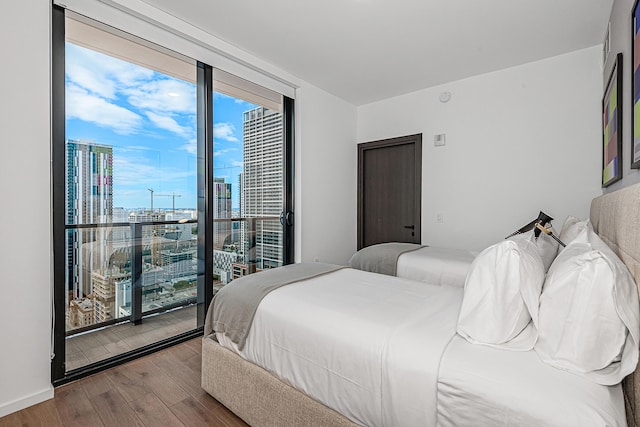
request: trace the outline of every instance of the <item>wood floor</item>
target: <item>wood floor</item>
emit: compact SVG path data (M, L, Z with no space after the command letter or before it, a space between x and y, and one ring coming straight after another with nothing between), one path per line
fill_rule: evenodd
M27 426L116 426L120 427L139 426L167 427L172 426L248 426L244 422L200 388L201 356L201 338L197 338L173 347L66 385L56 388L54 399L33 406L0 419L0 427Z

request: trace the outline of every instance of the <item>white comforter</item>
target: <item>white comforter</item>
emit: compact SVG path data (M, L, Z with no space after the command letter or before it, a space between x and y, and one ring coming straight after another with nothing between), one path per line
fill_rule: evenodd
M517 352L471 344L455 334L455 330L463 288L435 285L344 268L332 273L279 288L265 297L260 304L242 353L224 335L216 334L219 342L359 424L369 426L482 426L486 425L613 426L626 425L621 386L603 386L544 364L533 351Z
M627 426L621 385L605 386L588 381L582 377L557 369L542 362L534 351L521 352L498 349L469 343L460 336L455 336L442 356L438 384L438 426L462 427L467 426L555 426L559 427L610 426Z
M403 279L348 269L333 273L283 287L272 292L262 300L242 354L248 360L272 372L289 383L359 424L370 426L415 426L436 425L437 380L440 357L454 333L463 289L434 286ZM234 345L218 334L218 340L228 348Z
M471 264L478 253L466 250L426 246L417 250L408 252L401 254L398 258L396 269L396 276L413 280L422 281L428 283L459 287L464 287L467 274Z

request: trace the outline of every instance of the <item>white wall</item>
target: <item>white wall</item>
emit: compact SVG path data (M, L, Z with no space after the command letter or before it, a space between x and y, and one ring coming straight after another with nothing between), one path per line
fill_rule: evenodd
M568 54L458 81L358 107L357 142L363 142L416 133L423 133L422 244L479 250L496 241L533 219L541 209L555 218L554 225L560 227L568 214L587 217L591 197L601 194L600 181L601 147L600 120L602 77L600 65L601 48L597 46ZM446 147L433 147L433 136L442 133L446 134ZM453 95L448 103L439 102L439 93L450 91ZM436 213L443 213L444 223L436 223Z
M357 150L355 144L356 107L322 90L310 85L305 85L297 91L299 122L302 133L300 140L298 169L296 176L296 186L298 190L296 197L298 241L296 245L301 251L296 258L297 261L317 261L341 264L345 264L356 249L356 204Z
M50 174L49 39L50 29L49 0L35 0L28 2L9 2L4 4L0 20L0 36L3 40L2 47L3 64L0 82L0 128L3 132L0 147L0 192L2 199L0 222L3 231L0 249L0 344L0 416L54 396L50 383L51 280Z
M631 155L631 145L632 95L632 84L631 45L630 40L632 36L631 19L631 10L635 0L614 0L610 18L611 28L611 49L602 76L602 90L603 92L610 76L617 53L623 53L623 126L622 130L623 140L622 156L623 160L623 179L607 187L605 192L610 192L629 185L640 182L640 169L630 169Z

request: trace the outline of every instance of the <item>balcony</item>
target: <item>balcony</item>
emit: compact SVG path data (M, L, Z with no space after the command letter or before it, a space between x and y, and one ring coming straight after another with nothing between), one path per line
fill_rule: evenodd
M67 270L66 333L66 370L70 371L197 328L196 321L196 305L198 301L198 280L202 280L198 266L204 257L198 255L198 227L196 219L164 220L157 216L146 222L145 217L136 217L142 221L98 224L66 225ZM235 278L282 264L282 249L274 251L272 241L283 241L279 217L214 219L213 280L210 284L214 293Z

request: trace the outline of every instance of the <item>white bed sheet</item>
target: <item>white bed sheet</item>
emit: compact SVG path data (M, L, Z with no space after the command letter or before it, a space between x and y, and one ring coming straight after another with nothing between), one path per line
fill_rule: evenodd
M581 426L627 426L621 386L601 386L576 375L545 365L533 351L523 352L507 351L469 343L457 335L449 344L442 359L438 384L438 426Z
M350 269L345 269L277 289L263 299L256 313L252 327L241 355L248 360L270 371L302 391L361 425L374 426L417 426L434 425L436 421L436 385L440 356L454 333L462 294L462 289L442 287ZM217 338L222 345L237 351L234 345L218 333Z
M460 249L455 249L426 246L417 250L401 254L398 259L396 269L396 275L400 277L435 284L439 284L449 286L464 287L466 276L470 266L478 253L471 251Z

